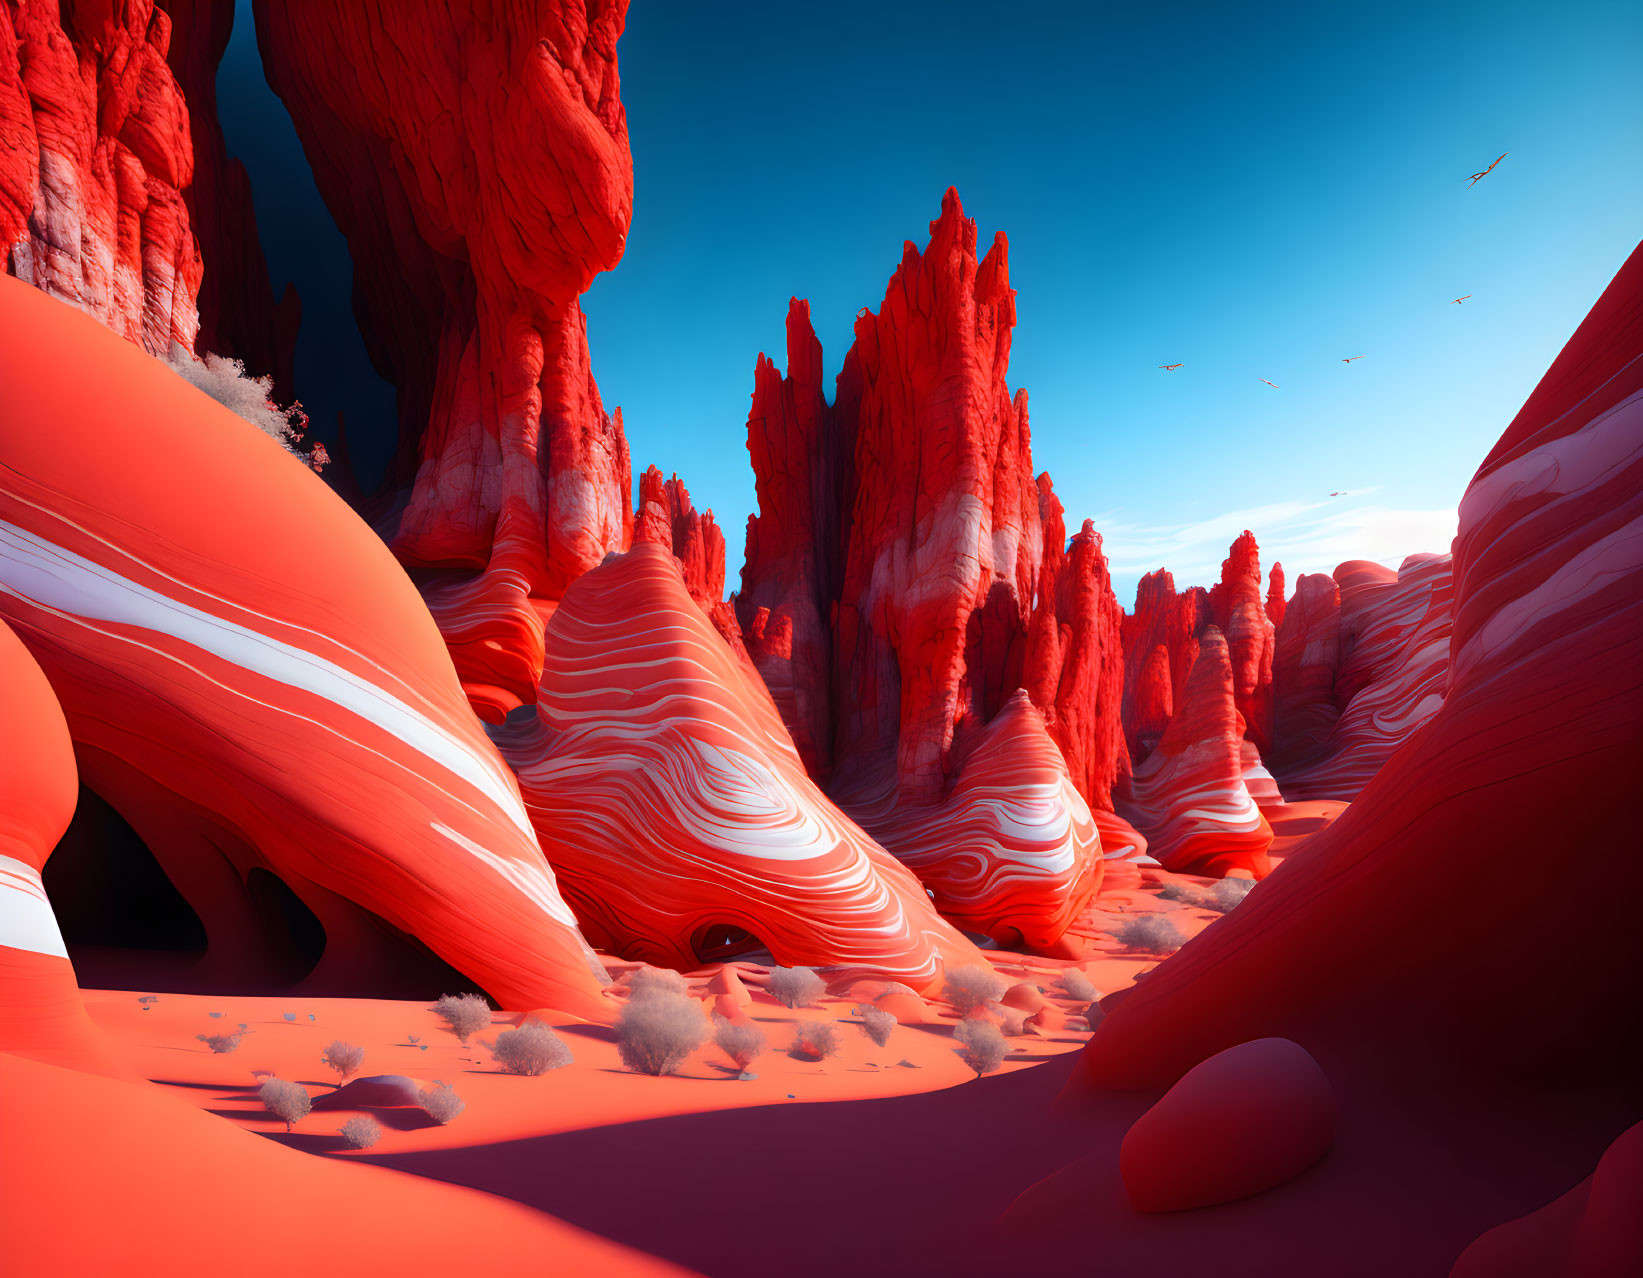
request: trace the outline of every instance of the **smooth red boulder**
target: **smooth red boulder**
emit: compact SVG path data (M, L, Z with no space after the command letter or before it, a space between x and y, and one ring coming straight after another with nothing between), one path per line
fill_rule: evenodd
M1279 1186L1312 1167L1330 1148L1334 1139L1337 1106L1334 1091L1322 1069L1305 1049L1285 1038L1263 1038L1224 1050L1189 1071L1127 1131L1120 1150L1120 1171L1131 1205L1143 1212L1179 1211L1232 1201Z
M1486 1232L1466 1248L1450 1272L1450 1278L1627 1278L1643 1269L1643 1211L1638 1210L1643 1196L1643 1125L1638 1123L1617 1137L1602 1156L1593 1174L1545 1207Z
M1283 1034L1307 1046L1362 1041L1369 1023L1380 1051L1408 1060L1442 1059L1486 1078L1506 1072L1551 1088L1567 1084L1575 1060L1582 1088L1604 1078L1634 1079L1643 1024L1635 994L1643 953L1629 893L1600 891L1582 896L1580 965L1516 963L1517 940L1499 920L1528 917L1543 906L1547 869L1635 845L1637 760L1643 756L1643 703L1636 683L1643 661L1643 262L1640 250L1629 258L1478 470L1462 499L1450 577L1453 593L1446 694L1430 718L1385 763L1346 810L1245 901L1121 999L1109 999L1109 1017L1082 1056L1086 1080L1116 1089L1165 1085L1211 1054L1255 1036ZM1430 944L1403 948L1383 944L1389 918ZM1525 1006L1536 1008L1534 1034L1521 1031Z
M476 710L493 723L532 697L541 670L543 617L575 578L629 543L631 468L619 416L605 413L592 373L580 294L622 255L632 210L633 173L615 49L625 21L626 0L536 0L499 7L479 0L410 0L396 5L307 6L258 1L254 6L265 71L301 136L318 188L348 241L355 268L355 307L372 360L399 392L400 440L382 502L371 508L400 562L415 570Z
M99 4L60 5L53 0L23 0L0 11L0 256L10 273L78 307L151 354L166 358L175 343L193 352L199 324L194 299L201 282L202 264L182 194L194 176L188 109L167 61L172 21L149 0L112 0Z

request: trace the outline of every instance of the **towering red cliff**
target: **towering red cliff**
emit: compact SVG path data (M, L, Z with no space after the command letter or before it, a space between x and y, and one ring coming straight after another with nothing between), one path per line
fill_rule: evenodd
M153 355L166 356L175 342L193 352L199 325L195 300L203 268L181 192L191 184L194 163L187 107L167 61L172 21L149 0L105 0L101 3L20 0L0 6L0 253L5 253L6 271L79 307Z
M1245 720L1247 736L1262 753L1270 749L1272 730L1272 667L1276 628L1262 599L1259 551L1254 535L1247 530L1235 540L1223 565L1219 583L1210 590L1209 602L1213 621L1227 639L1232 666L1236 707ZM1275 581L1281 598L1281 579Z
M1085 1054L1090 1079L1117 1088L1161 1087L1218 1050L1262 1036L1290 1037L1324 1059L1362 1054L1368 1024L1378 1053L1434 1075L1476 1081L1505 1074L1552 1089L1632 1082L1643 1025L1634 991L1641 956L1629 893L1596 891L1582 897L1580 965L1516 963L1516 937L1499 920L1528 918L1544 904L1546 870L1636 843L1635 777L1643 746L1643 254L1633 253L1477 471L1461 503L1451 571L1452 607L1446 694L1425 723L1386 761L1347 810L1227 918L1194 940L1126 997L1116 1001ZM1385 946L1388 919L1427 946ZM1428 557L1399 574L1437 573L1441 560ZM1535 1008L1533 1033L1523 1032L1523 1008Z
M182 193L205 267L198 294L199 349L242 360L251 374L273 376L275 401L286 404L297 398L291 366L302 304L293 286L288 285L277 303L261 245L248 175L240 160L229 158L217 110L217 74L232 31L235 7L233 0L156 0L173 23L167 59L187 105L194 177Z
M665 481L659 469L651 465L641 477L639 506L634 515L632 543L653 542L669 550L679 565L686 590L743 661L749 660L733 605L723 599L725 578L725 540L710 510L697 512L686 487L676 474Z
M322 194L349 243L355 265L355 306L373 362L399 390L400 446L388 480L396 492L382 524L396 554L418 576L476 710L493 720L534 697L542 660L543 616L574 578L629 542L631 471L619 417L606 414L592 376L580 294L621 256L632 209L632 166L615 49L625 18L626 0L534 0L501 8L475 0L413 0L391 7L286 5L257 0L255 10L266 75L292 115Z
M1118 708L1122 689L1119 618L1098 536L1088 525L1070 542L1047 476L1034 477L1025 396L1005 382L1015 313L1003 236L978 259L975 228L950 190L923 253L909 242L879 310L861 312L831 407L821 392L821 355L805 304L794 301L788 315L788 376L761 355L749 423L749 447L757 479L760 513L751 520L737 612L752 655L814 776L874 835L937 881L927 837L931 816L959 800L989 793L977 768L1044 766L1044 750L1034 741L1003 742L1001 734L1047 735L1064 762L1038 780L1053 793L1068 782L1079 803L1110 812L1112 786L1126 766ZM1060 925L1068 890L1086 895L1095 883L1076 867L1099 854L1094 834L1066 835L1092 824L1078 815L1053 817L1058 834L1044 845L1068 849L1074 863L1041 881L1042 900L1011 907L1039 944ZM1044 732L1013 711L1005 732L985 731L1024 688ZM996 831L948 855L992 857L1019 835ZM1110 823L1127 847L1142 842L1116 820Z

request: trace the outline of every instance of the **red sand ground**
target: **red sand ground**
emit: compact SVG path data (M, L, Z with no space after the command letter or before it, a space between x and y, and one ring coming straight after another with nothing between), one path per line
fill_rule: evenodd
M0 1054L0 1123L8 1148L38 1151L0 1164L0 1212L17 1274L173 1274L196 1265L244 1274L289 1273L323 1265L354 1273L420 1273L502 1257L537 1257L562 1274L668 1274L678 1265L716 1276L1030 1272L1039 1276L1142 1269L1159 1274L1443 1274L1477 1233L1556 1197L1592 1170L1581 1150L1609 1137L1600 1105L1558 1114L1534 1097L1474 1096L1463 1106L1431 1082L1430 1062L1361 1061L1351 1050L1322 1061L1343 1102L1337 1147L1299 1180L1241 1203L1148 1217L1131 1210L1117 1176L1117 1149L1126 1129L1157 1096L1063 1091L1087 1031L1053 981L1066 962L993 952L1002 975L1039 983L1069 1018L1065 1031L1020 1036L1000 1074L977 1081L952 1052L951 1012L932 1003L930 1024L899 1026L881 1050L851 1024L854 998L825 998L817 1009L787 1010L757 992L750 1013L771 1041L747 1082L708 1044L675 1077L651 1078L622 1070L610 1029L562 1023L575 1063L534 1079L500 1073L483 1047L462 1048L422 1002L159 994L145 1012L137 991L86 991L87 1011L133 1076L114 1080ZM254 1069L302 1082L316 1099L333 1089L320 1053L334 1037L365 1047L363 1074L398 1073L452 1083L468 1107L444 1128L418 1110L370 1110L385 1130L371 1151L349 1151L335 1131L353 1110L315 1110L289 1134L257 1102ZM1125 951L1101 930L1149 909L1166 913L1190 936L1220 916L1156 897L1159 882L1184 878L1147 870L1145 886L1106 892L1078 924L1090 945L1081 966L1104 994L1123 987L1162 957ZM795 1019L839 1021L840 1055L818 1064L784 1055ZM1536 1189L1496 1187L1488 1170L1504 1158L1538 1158ZM215 1055L195 1035L230 1031L242 1021L251 1029L235 1052ZM751 989L763 969L740 966ZM486 1041L512 1021L499 1013Z

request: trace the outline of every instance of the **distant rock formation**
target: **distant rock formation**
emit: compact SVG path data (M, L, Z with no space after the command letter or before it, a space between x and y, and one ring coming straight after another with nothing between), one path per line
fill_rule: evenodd
M1325 1059L1331 1043L1360 1054L1368 1024L1381 1051L1428 1070L1437 1061L1466 1081L1501 1074L1551 1087L1633 1081L1643 1025L1634 991L1641 955L1629 892L1599 891L1580 900L1580 966L1515 963L1517 938L1500 920L1528 918L1544 905L1546 866L1634 845L1637 763L1643 752L1643 415L1643 252L1633 253L1483 462L1462 499L1452 561L1419 559L1383 588L1399 597L1424 576L1420 605L1406 598L1411 627L1439 608L1449 616L1447 676L1441 702L1363 786L1355 802L1231 914L1188 944L1133 991L1105 1002L1109 1014L1085 1051L1086 1077L1103 1086L1135 1090L1166 1085L1214 1053L1257 1037L1281 1034ZM1389 921L1427 944L1400 947L1381 944ZM1535 1008L1533 1034L1523 1032L1523 1008Z

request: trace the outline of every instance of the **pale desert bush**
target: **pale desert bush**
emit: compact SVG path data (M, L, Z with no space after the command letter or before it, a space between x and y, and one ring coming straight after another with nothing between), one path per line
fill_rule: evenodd
M972 964L948 969L941 997L962 1014L998 1001L1008 989L1007 982L990 967Z
M518 1028L502 1031L491 1050L493 1057L507 1072L520 1075L537 1076L570 1064L573 1058L569 1047L548 1025L532 1020Z
M819 1020L807 1020L794 1023L794 1038L786 1053L794 1059L813 1061L818 1061L836 1054L839 1049L835 1025L831 1021Z
M631 971L625 979L632 998L639 998L659 993L678 995L689 995L688 983L682 974L674 970L644 966Z
M1001 1066L1008 1051L1008 1045L1002 1031L989 1020L964 1020L955 1027L954 1037L962 1046L956 1051L962 1061L975 1072L977 1077L996 1070Z
M362 1047L339 1040L333 1040L324 1051L322 1058L323 1063L338 1074L338 1088L352 1074L358 1071L362 1064L365 1052Z
M812 968L804 967L787 968L775 967L765 988L767 992L785 1006L795 1009L814 1006L816 1001L826 990L825 983Z
M1220 913L1229 913L1243 902L1255 885L1254 879L1226 878L1218 881L1205 891L1202 903L1203 907Z
M237 1032L229 1035L212 1035L200 1034L196 1036L197 1040L205 1042L213 1053L226 1054L235 1051L240 1044L242 1033Z
M419 1089L419 1102L426 1113L438 1123L442 1125L447 1124L465 1110L465 1103L449 1084L437 1081L434 1087Z
M1058 984L1067 997L1080 1002L1087 1002L1100 998L1100 993L1082 970L1075 968L1069 968L1062 972L1058 980Z
M746 1072L751 1063L767 1049L767 1039L765 1033L759 1026L750 1023L739 1024L722 1017L715 1017L713 1042L742 1072Z
M1174 879L1164 884L1158 892L1159 899L1189 905L1195 903L1200 891L1196 886L1184 880Z
M1125 948L1156 953L1169 953L1181 948L1186 939L1174 922L1165 915L1156 913L1131 916L1113 935Z
M259 1098L269 1113L284 1122L289 1132L294 1124L310 1112L311 1100L305 1089L299 1084L271 1076L259 1087Z
M208 353L198 358L180 343L173 343L167 363L183 379L269 436L317 471L329 460L322 445L317 445L311 454L298 447L309 420L298 402L282 409L273 399L273 380L271 376L256 377L249 374L242 361Z
M484 997L476 993L466 993L461 995L442 995L431 1010L445 1021L449 1031L458 1037L463 1046L468 1046L468 1037L491 1024L491 1010Z
M686 995L658 992L628 1001L617 1022L619 1055L624 1065L639 1072L655 1076L675 1072L690 1053L701 1046L707 1035L707 1022L700 1005Z
M884 1047L898 1022L894 1014L870 1004L859 1004L855 1009L860 1020L862 1031L877 1047Z
M356 1116L343 1124L339 1131L346 1143L353 1149L367 1149L375 1145L380 1139L382 1132L380 1124L374 1119L368 1116Z

